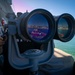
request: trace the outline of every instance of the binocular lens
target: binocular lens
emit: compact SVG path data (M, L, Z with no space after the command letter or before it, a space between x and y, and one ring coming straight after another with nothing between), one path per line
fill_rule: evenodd
M59 37L64 38L68 35L69 29L69 27L67 21L63 18L61 18L58 23L58 33Z
M35 9L37 10L33 10L33 11L29 13L24 15L20 23L20 30L19 30L23 36L25 38L34 42L39 43L44 43L49 41L53 39L53 38L61 41L64 42L70 41L74 36L74 23L75 25L73 16L67 13L65 13L59 16L54 17L51 13L46 10L42 9ZM56 25L55 23L56 21Z
M39 41L45 38L48 33L48 31L50 31L47 19L41 14L36 14L32 16L28 21L28 25L27 28L29 29L27 29L30 36L32 38L35 40Z

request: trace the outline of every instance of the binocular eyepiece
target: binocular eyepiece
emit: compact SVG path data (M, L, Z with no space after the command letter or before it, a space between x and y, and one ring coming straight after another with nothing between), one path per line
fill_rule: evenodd
M73 16L67 13L65 13L59 16L54 16L48 11L44 9L36 9L34 10L29 13L27 12L23 14L21 12L20 15L18 14L19 16L16 22L18 33L22 39L27 39L37 43L44 43L49 41L53 39L56 39L61 41L64 42L70 41L73 37L75 33L74 27L75 24Z

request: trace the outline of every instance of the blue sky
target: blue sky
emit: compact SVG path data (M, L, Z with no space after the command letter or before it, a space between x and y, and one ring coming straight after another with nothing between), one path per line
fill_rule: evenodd
M12 7L15 13L19 12L23 12L24 13L27 9L29 12L35 9L42 8L47 10L52 13L52 14L56 16L60 15L64 13L68 13L71 14L75 19L75 0L12 0L12 4L13 2Z

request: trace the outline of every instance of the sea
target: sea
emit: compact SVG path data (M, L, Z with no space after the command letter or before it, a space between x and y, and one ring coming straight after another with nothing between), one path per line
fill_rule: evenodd
M71 54L75 61L75 37L73 37L70 41L66 42L62 42L58 40L55 40L54 38L55 48L56 48L60 49L70 54Z

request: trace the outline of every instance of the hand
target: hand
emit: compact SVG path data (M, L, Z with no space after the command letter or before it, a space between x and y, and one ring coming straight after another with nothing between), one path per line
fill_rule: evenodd
M4 42L2 37L0 37L0 47L4 45L5 41Z
M3 41L5 41L7 40L7 36L5 34L3 37L2 35Z

